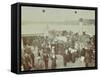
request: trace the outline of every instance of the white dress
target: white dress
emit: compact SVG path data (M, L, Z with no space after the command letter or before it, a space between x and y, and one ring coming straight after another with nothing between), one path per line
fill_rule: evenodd
M64 66L64 60L62 55L56 55L56 68L63 68Z

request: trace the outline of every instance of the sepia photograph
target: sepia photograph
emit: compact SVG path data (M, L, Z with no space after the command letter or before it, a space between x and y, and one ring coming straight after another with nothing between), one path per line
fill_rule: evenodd
M72 68L77 68L95 67L96 65L96 44L95 21L96 16L95 14L95 10L80 9L62 8L42 7L22 6L21 9L21 67L21 71L40 70L58 69L62 69L67 68L65 69Z

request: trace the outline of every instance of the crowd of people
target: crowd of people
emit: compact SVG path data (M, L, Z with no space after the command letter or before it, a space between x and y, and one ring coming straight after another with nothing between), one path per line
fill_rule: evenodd
M82 34L71 32L73 31L66 32L68 31L63 31L55 32L57 31L52 31L47 33L50 35L40 35L34 34L31 36L24 36L22 37L23 43L22 42L23 47L22 45L21 67L22 71L32 70L36 70L51 69L68 68L68 63L73 63L73 64L78 60L80 60L81 63L84 63L84 66L81 67L91 67L95 66L95 35L90 35L85 32L82 33Z

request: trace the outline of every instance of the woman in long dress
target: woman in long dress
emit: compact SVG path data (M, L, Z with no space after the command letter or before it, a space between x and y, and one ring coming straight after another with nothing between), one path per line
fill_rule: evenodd
M57 54L56 57L56 68L63 68L64 66L64 60L62 55L61 54Z

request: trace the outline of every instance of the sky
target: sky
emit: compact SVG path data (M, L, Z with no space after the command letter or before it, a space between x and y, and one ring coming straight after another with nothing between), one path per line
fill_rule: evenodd
M22 34L27 34L42 33L47 33L48 30L65 30L69 31L72 30L74 32L80 32L85 31L90 34L93 35L95 31L95 26L93 25L88 24L87 26L85 25L81 25L79 21L80 18L83 18L85 20L95 20L95 11L93 10L88 10L72 9L64 9L54 8L34 7L22 6L21 9L21 17L22 21L21 19L22 25L21 23L22 29Z

